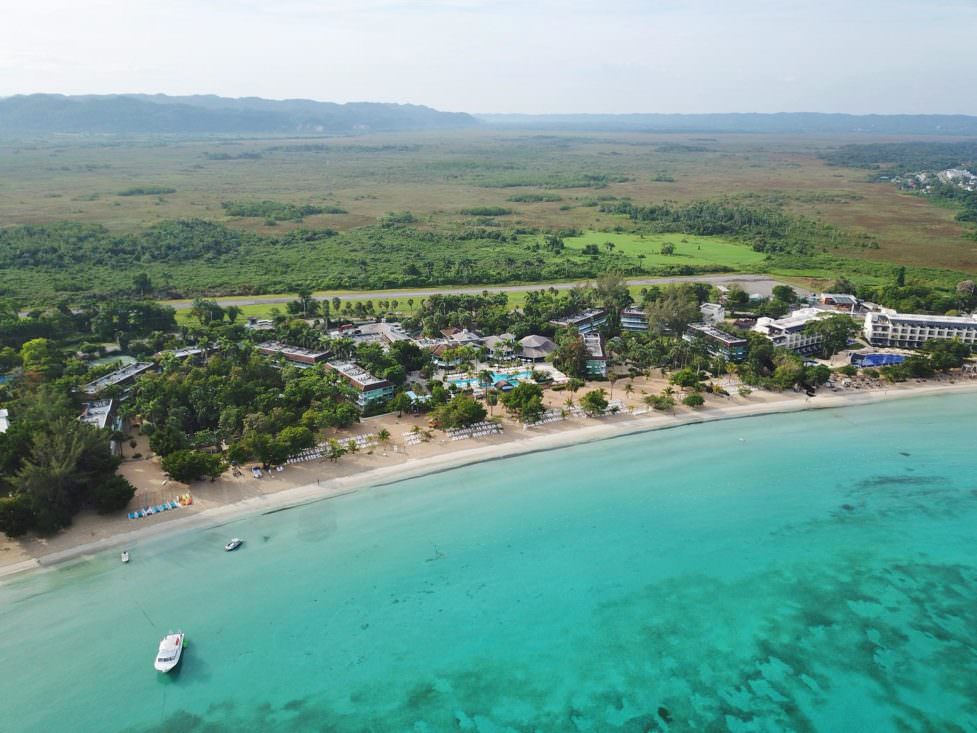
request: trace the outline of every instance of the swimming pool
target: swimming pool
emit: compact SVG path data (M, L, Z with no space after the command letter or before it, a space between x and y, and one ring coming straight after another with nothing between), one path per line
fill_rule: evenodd
M501 380L513 382L524 381L531 379L532 375L532 371L527 369L511 373L491 372L493 385ZM479 380L477 376L468 378L456 378L448 379L447 382L455 385L457 389L471 389L480 388Z
M872 354L852 355L852 364L859 367L877 367L901 364L907 358L903 355L897 354L874 353Z

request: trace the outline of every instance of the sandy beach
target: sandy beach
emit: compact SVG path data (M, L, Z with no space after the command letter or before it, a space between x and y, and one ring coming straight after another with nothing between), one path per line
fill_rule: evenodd
M402 436L416 426L426 430L426 417L387 415L369 419L335 437L345 439L386 429L391 433L391 444L344 457L334 463L322 459L293 465L255 480L248 470L238 477L227 473L215 482L201 482L188 486L167 480L155 458L126 459L119 471L139 488L131 508L171 499L190 490L194 498L193 506L136 520L128 520L124 513L104 517L91 512L80 513L71 527L52 537L0 538L0 578L37 570L113 548L137 549L140 542L172 533L217 526L245 515L263 513L331 498L362 489L475 463L625 435L697 423L799 411L860 405L897 399L977 390L977 380L938 380L820 392L813 398L793 392L778 393L755 391L747 396L707 396L706 406L695 410L680 406L672 413L652 412L640 401L645 394L657 394L665 383L661 378L618 379L612 395L624 403L625 410L616 415L598 418L572 418L531 428L504 417L502 434L451 442L438 430L431 441L407 447ZM567 393L546 392L547 406L562 407ZM147 450L142 437L136 451Z

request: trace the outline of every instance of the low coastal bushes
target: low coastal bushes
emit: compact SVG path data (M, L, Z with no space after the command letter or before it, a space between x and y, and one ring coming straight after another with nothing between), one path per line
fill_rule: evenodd
M512 214L512 210L504 207L482 206L462 209L461 213L465 215L472 216L492 217L505 216Z
M118 192L118 196L126 197L135 196L145 196L171 194L176 192L175 188L163 186L135 186Z
M225 469L226 465L221 456L208 454L200 451L186 449L176 451L162 458L161 464L163 469L172 479L185 483L190 483L203 477L218 478Z
M303 205L267 200L259 201L226 201L222 203L222 207L229 216L261 218L273 221L301 221L307 216L323 214L347 214L346 210L336 206L323 206L307 204Z

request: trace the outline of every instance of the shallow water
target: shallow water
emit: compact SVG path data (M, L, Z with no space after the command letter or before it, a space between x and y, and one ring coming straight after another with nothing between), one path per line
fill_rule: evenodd
M15 731L687 731L977 731L977 395L958 395L855 408L730 421L678 428L472 466L133 547L131 564L122 566L115 552L8 583L0 589L0 729ZM178 674L164 678L151 669L159 635L175 627L187 631L189 646ZM244 549L228 555L220 547L232 534L248 539Z

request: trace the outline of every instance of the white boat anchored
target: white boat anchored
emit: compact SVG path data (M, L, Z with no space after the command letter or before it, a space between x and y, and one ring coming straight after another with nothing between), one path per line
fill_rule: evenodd
M129 552L124 550L121 554L121 562L124 564L128 563L130 558L129 557Z
M239 548L244 542L244 540L239 538L232 538L224 547L225 551L230 552L235 550Z
M163 673L167 673L177 666L180 661L184 647L184 632L170 632L161 640L154 666L156 670Z

